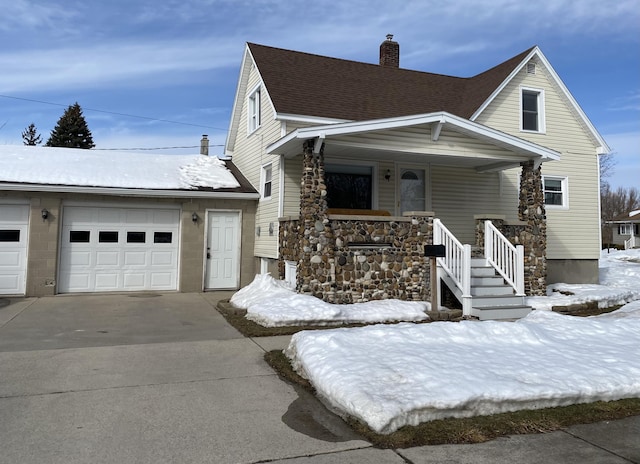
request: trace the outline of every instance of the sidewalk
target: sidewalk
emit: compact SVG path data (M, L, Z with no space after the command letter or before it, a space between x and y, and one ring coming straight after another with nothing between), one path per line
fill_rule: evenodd
M320 464L325 463L534 463L640 463L640 418L580 426L544 435L512 436L477 445L446 445L394 450L374 449L304 390L281 381L263 360L264 352L285 347L290 337L243 338L214 310L216 294L170 294L138 299L127 295L56 297L21 300L0 309L0 463L256 463L260 462Z

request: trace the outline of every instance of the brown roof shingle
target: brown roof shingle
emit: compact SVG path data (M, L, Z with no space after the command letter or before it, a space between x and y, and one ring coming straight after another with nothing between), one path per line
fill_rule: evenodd
M524 58L532 48L487 71L470 78L463 78L383 66L304 53L249 43L249 49L256 63L277 112L283 114L291 114L351 120L366 120L445 111L468 119Z

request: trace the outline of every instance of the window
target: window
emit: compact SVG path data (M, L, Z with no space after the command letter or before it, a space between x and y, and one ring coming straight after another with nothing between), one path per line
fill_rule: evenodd
M621 235L631 235L631 224L620 224L618 227L618 234Z
M251 93L249 97L248 105L248 129L250 133L254 131L260 127L261 123L261 92L259 87Z
M20 230L0 230L0 242L19 242L20 240Z
M262 199L268 199L271 197L272 189L272 165L268 164L262 168Z
M154 243L171 243L172 241L172 233L170 232L154 232Z
M563 177L543 176L543 189L545 206L552 209L556 208L558 209L562 208L564 209L568 208L567 178Z
M90 241L90 231L70 231L70 243L89 243Z
M543 92L539 90L527 89L523 89L521 96L521 106L522 110L521 117L521 127L523 131L540 132L545 132L544 121L544 103Z
M330 164L328 162L325 166L325 182L327 190L327 205L329 208L352 209L372 209L373 199L373 170L372 166L356 165Z
M127 243L145 243L146 237L146 233L144 232L127 232Z
M99 233L99 237L98 239L99 243L117 243L118 241L118 232L116 231L100 231Z

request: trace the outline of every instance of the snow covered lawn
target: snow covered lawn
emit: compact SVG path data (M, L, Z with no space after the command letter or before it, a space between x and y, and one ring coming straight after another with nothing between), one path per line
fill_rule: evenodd
M526 409L534 409L605 400L640 397L640 300L634 301L611 313L585 318L562 315L549 311L535 311L517 322L465 321L459 323L439 322L420 324L377 325L360 328L300 332L294 335L285 353L298 373L309 379L327 405L338 412L358 418L378 433L390 433L403 426L448 417L466 417ZM601 262L601 285L556 285L551 288L548 297L534 299L530 304L542 309L588 301L598 301L604 307L640 298L640 249L627 252L604 253ZM560 295L555 290L572 291L574 295Z
M403 426L448 417L466 417L526 409L534 409L605 400L640 397L640 300L609 314L587 318L568 316L548 311L536 311L516 322L472 321L419 324L378 325L359 328L300 332L294 335L285 353L298 373L309 379L326 404L337 412L358 418L378 433L390 433Z

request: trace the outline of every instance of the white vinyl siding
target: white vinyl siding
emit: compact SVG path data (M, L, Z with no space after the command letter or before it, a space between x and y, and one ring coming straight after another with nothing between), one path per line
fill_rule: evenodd
M542 63L536 63L536 74L526 74L526 65L475 121L560 152L561 160L542 164L542 174L552 176L558 172L569 179L571 184L568 198L570 210L547 208L548 259L598 259L600 246L598 202L599 204L598 163L595 144L560 89L556 87ZM522 88L544 89L545 109L545 134L520 131L520 95ZM518 199L518 177L520 169L505 171L505 182L503 186L504 201L517 209Z
M271 201L260 201L257 207L255 223L253 231L255 237L254 256L277 258L278 220L278 201L273 201L279 197L279 156L265 154L265 147L277 140L281 137L281 122L275 119L272 105L268 97L268 92L261 86L261 82L255 67L251 67L246 88L251 90L246 93L242 106L241 114L239 118L240 126L236 134L236 138L234 143L233 162L247 178L258 192L262 193L262 167L270 163L272 167ZM248 115L250 109L249 98L253 90L261 87L260 98L260 126L253 133L249 129L250 119ZM270 227L273 232L269 232Z
M434 213L444 224L462 243L475 244L475 215L497 215L502 213L502 206L500 196L500 186L499 173L477 173L475 169L445 166L435 166L431 165L431 198ZM517 209L517 203L514 209Z

